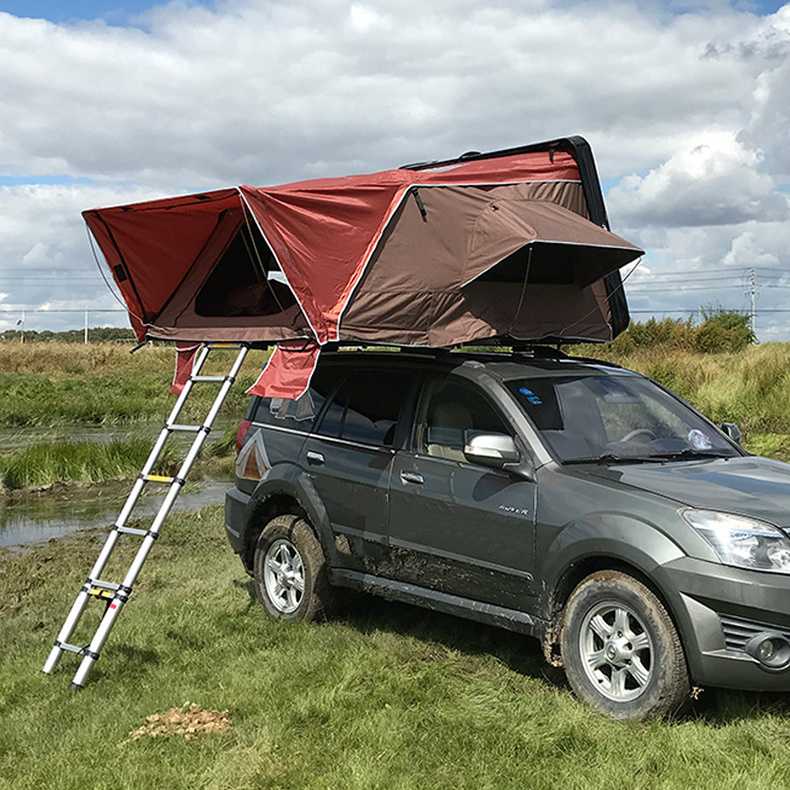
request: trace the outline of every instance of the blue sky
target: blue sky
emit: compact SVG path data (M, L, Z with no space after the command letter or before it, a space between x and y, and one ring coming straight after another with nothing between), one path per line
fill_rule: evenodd
M147 0L17 0L6 2L0 0L0 10L22 17L44 18L56 23L66 23L78 20L90 20L101 18L111 24L123 25L132 17L156 5L165 5ZM733 0L733 6L740 8L747 8L763 15L773 13L784 4L778 0ZM681 10L697 8L702 4L698 2L683 3L674 1L664 4L675 10ZM212 0L178 0L183 5L203 5L209 7L216 5Z
M19 17L44 18L56 23L66 23L78 20L90 20L101 18L112 24L123 25L130 17L140 13L157 4L148 0L16 0L12 2L0 2L0 11L4 11ZM211 2L200 3L195 0L190 0L190 5L212 5Z
M744 276L754 268L759 289L757 331L761 340L790 340L790 129L790 3L731 0L201 0L153 3L148 0L0 0L0 117L4 118L0 147L0 330L13 327L23 312L28 329L69 329L82 318L68 311L116 307L97 271L80 214L84 209L248 183L261 185L379 170L409 162L452 157L466 150L495 150L573 134L585 136L594 149L613 230L649 252L625 287L635 317L696 315L700 306L745 307ZM73 24L97 18L107 24Z

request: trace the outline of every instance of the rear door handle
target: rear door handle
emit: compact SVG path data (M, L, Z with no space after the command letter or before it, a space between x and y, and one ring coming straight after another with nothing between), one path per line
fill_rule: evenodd
M400 474L400 478L403 483L411 483L420 485L424 483L424 479L422 475L414 472L402 471Z
M323 454L318 452L312 451L307 451L306 456L309 463L313 464L320 465L325 463L325 458Z

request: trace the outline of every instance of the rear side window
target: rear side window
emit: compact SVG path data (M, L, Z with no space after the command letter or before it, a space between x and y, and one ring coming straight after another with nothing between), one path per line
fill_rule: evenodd
M253 414L250 418L257 423L294 429L306 432L310 431L327 397L337 380L336 376L330 371L318 371L314 374L309 390L298 399L270 398L258 398Z
M280 398L259 398L254 417L254 422L270 425L293 428L306 432L310 430L316 416L320 410L323 399L314 392L309 391L296 400Z
M405 371L368 369L352 371L344 380L325 412L316 431L322 435L370 445L391 446L394 440L397 421L403 404L411 388L411 378Z

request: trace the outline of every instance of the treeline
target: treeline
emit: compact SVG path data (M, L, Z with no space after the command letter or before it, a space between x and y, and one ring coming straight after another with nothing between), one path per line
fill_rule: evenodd
M632 322L627 331L618 336L608 348L619 354L626 354L637 349L661 347L708 353L740 351L756 340L747 314L718 308L704 310L702 323L693 325L691 320L665 318L660 321L652 318L645 322ZM133 342L136 338L131 328L111 327L97 327L88 329L88 342ZM24 342L41 342L54 340L71 343L83 343L85 339L84 330L73 330L60 332L40 331L24 331ZM0 340L21 342L22 334L19 330L7 330L0 335Z
M0 334L0 341L31 342L58 341L72 343L85 343L85 329L58 332L25 330L23 334L20 330L7 330ZM116 327L97 327L88 329L88 342L130 342L136 339L134 333L130 328Z
M703 322L694 326L691 319L687 320L666 318L659 321L653 318L643 323L633 321L627 330L617 337L610 346L613 351L623 354L639 349L659 347L678 349L703 353L732 352L740 351L757 340L751 328L749 315L735 311L730 311L717 308L703 311Z

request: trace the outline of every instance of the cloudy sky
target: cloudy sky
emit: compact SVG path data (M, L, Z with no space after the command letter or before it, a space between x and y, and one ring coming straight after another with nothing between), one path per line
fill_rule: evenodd
M581 134L594 146L613 230L650 251L626 284L634 318L696 315L699 306L747 309L754 289L759 340L790 340L790 3L731 0L660 2L649 0L361 0L175 0L166 4L142 0L0 0L0 330L15 327L23 312L28 330L81 327L86 306L92 324L126 324L123 313L98 312L118 307L97 270L80 213L82 209L245 183L261 185L389 168L400 164Z

